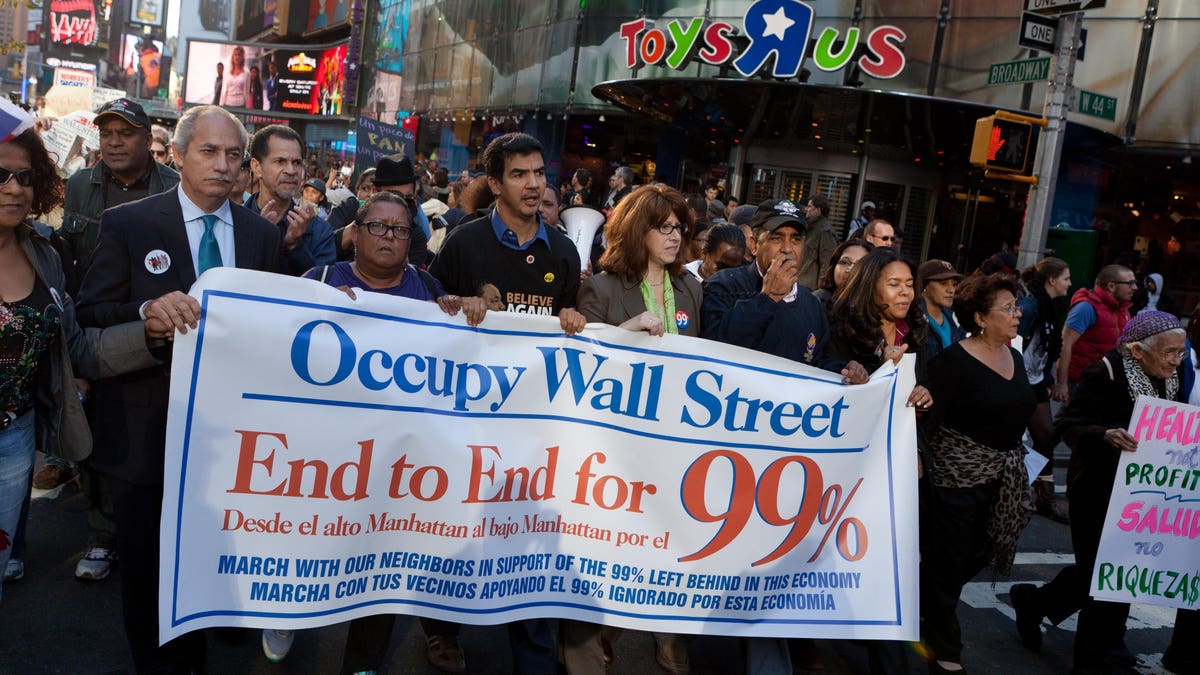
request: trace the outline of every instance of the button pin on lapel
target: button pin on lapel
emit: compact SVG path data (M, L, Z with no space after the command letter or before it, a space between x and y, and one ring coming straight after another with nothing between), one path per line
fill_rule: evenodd
M171 259L168 253L160 249L155 249L146 254L144 261L145 268L152 274L162 274L169 270L171 265Z

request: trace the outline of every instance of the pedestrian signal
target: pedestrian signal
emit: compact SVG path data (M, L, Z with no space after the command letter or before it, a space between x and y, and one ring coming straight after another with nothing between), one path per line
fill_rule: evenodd
M994 114L977 120L969 162L975 166L990 170L1009 172L1027 176L1031 174L1031 162L1033 139L1032 124L1027 121L1007 119Z

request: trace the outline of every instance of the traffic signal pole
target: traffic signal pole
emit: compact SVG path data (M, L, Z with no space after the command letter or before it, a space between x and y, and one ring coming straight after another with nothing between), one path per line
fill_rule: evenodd
M1048 123L1042 133L1034 166L1038 182L1031 187L1018 254L1018 267L1023 269L1036 263L1043 255L1047 238L1070 104L1074 95L1073 78L1082 25L1083 12L1060 15L1055 33L1055 49L1051 75L1042 112Z

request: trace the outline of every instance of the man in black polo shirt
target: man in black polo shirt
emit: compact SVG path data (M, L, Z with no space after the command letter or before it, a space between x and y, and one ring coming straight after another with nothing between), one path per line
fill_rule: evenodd
M500 302L508 311L559 317L562 329L569 335L581 331L587 320L573 308L580 285L580 259L574 245L564 235L540 221L539 208L546 184L544 159L540 142L525 133L509 133L492 140L481 156L490 189L496 196L496 206L489 214L458 225L446 239L429 270L448 293L463 296L481 296L498 291ZM531 619L508 624L514 672L520 675L554 675L557 671L557 652L551 627L547 619ZM427 657L433 666L445 671L462 671L466 666L458 640L459 624L423 618L422 622L427 638Z

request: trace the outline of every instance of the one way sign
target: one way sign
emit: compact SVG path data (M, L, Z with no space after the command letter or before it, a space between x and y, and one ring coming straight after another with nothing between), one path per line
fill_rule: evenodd
M1055 16L1063 14L1101 8L1106 5L1106 0L1025 0L1025 10L1034 13L1050 16Z
M1058 18L1043 16L1028 11L1022 13L1018 43L1022 46L1046 52L1054 52L1055 35L1058 23ZM1088 31L1084 28L1081 32L1081 40L1077 58L1082 61L1084 57ZM1027 0L1031 3L1035 0Z

